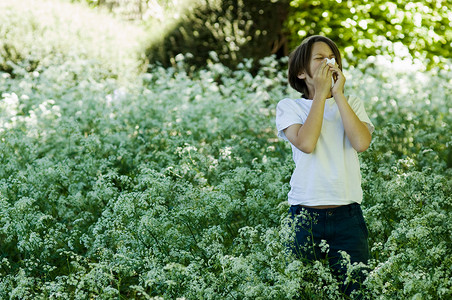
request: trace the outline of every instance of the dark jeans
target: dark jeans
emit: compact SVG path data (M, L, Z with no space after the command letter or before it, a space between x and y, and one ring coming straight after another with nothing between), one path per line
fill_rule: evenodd
M346 251L350 256L351 263L360 262L367 264L369 257L368 240L368 230L359 204L354 203L352 204L329 209L317 209L300 206L291 206L289 211L292 219L296 221L295 226L296 233L294 242L289 248L298 258L303 259L312 260L327 259L330 267L335 274L345 280L345 274L347 270L341 263L341 256L339 251ZM362 272L353 277L358 281L352 284L344 285L342 289L345 294L349 295L354 290L359 288L363 278ZM320 245L322 240L325 240L329 247L328 253L322 251Z

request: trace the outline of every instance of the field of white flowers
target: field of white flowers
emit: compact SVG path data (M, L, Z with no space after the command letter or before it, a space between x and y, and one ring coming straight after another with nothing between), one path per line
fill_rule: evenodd
M0 74L0 299L291 299L297 295L302 299L341 299L339 284L323 262L307 264L285 254L285 244L289 235L286 200L293 164L289 145L276 138L274 123L276 102L287 96L297 97L287 86L285 66L271 58L263 59L257 75L250 72L251 63L245 62L234 72L214 59L206 68L192 74L184 72L184 57L179 57L178 66L169 70L155 66L150 73L118 79L118 66L105 65L97 60L71 54L33 70L27 65L11 65L13 72ZM370 149L360 155L364 192L363 209L370 233L371 260L364 289L366 299L450 299L452 295L452 78L451 68L425 70L418 61L369 57L356 66L346 66L346 93L361 97L376 128Z
M228 299L289 299L296 295L311 299L340 298L337 282L323 263L307 265L284 254L284 242L288 234L286 223L288 183L293 166L289 146L275 138L274 113L276 102L288 95L296 96L287 88L285 73L273 58L264 60L257 76L249 73L246 64L233 72L216 62L190 77L181 69L154 68L153 72L121 85L83 60L50 67L39 73L23 72L14 78L4 72L0 77L1 97L0 110L0 298L27 299L147 298ZM363 210L369 225L372 258L364 292L369 299L445 299L451 296L451 226L451 175L452 73L449 69L426 71L418 65L403 66L379 58L366 61L356 68L349 66L347 92L362 98L377 129L371 147L361 155L364 195Z

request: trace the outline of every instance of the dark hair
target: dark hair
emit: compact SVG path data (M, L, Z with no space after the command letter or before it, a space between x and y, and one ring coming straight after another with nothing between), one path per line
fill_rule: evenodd
M330 39L323 36L315 35L304 39L300 45L296 49L290 53L289 58L288 75L288 79L290 86L299 92L305 97L309 95L309 92L306 84L304 80L298 78L299 72L306 71L311 77L310 70L310 63L312 48L313 44L317 42L323 42L327 44L331 49L336 58L336 61L340 69L342 70L342 65L341 56L338 48L334 42Z

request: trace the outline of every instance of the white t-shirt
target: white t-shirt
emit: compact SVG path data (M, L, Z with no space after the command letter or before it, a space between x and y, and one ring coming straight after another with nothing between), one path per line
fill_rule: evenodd
M321 132L314 151L308 155L291 144L295 169L290 181L291 189L288 195L288 202L292 205L305 205L309 206L324 205L343 205L362 202L362 196L360 166L357 153L346 136L339 110L333 97L326 100ZM288 141L283 131L291 125L304 123L314 101L306 99L291 99L285 98L278 103L276 111L276 125L278 132L278 137ZM374 127L369 118L360 99L356 97L348 97L348 102L359 119L367 124L370 132L374 132Z

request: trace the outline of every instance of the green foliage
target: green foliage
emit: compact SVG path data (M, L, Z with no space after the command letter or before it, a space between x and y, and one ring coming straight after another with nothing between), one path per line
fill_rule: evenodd
M226 0L195 0L179 2L174 0L158 0L154 1L140 0L133 1L113 0L98 1L88 0L72 0L87 3L92 7L103 8L125 19L146 23L148 28L148 44L146 55L151 63L160 63L164 66L174 66L176 55L183 53L189 66L205 66L210 51L216 52L223 63L229 66L234 66L244 58L252 58L256 60L274 53L283 56L293 49L307 36L317 34L325 35L333 39L345 53L348 60L356 62L369 56L387 54L394 57L418 59L430 67L444 65L452 50L452 4L451 0L417 1L355 1L351 0L317 1L288 0L276 1L256 0L250 1ZM194 56L186 56L189 52Z
M452 50L452 13L451 9L452 4L451 0L418 1L414 2L406 1L354 1L350 0L322 1L309 1L295 0L290 2L291 10L286 24L290 37L292 49L296 47L304 37L315 34L325 35L333 39L341 49L345 50L348 59L361 59L371 55L388 54L393 56L404 57L410 56L422 60L429 59L429 65L444 63L443 58L448 58Z
M147 27L147 46L145 53L147 60L152 64L159 64L166 67L175 66L177 54L184 54L189 69L196 69L205 66L211 51L215 52L225 66L234 67L245 58L252 58L258 60L285 49L286 41L282 33L282 27L289 8L289 0L270 1L266 0L187 0L183 1L171 0L136 0L132 1L118 0L70 0L74 2L83 2L96 9L105 10L121 18L143 24Z
M213 51L217 54L221 62L227 66L234 67L245 58L253 58L257 60L276 52L279 48L280 35L283 22L287 14L288 0L278 1L251 0L247 1L229 0L196 0L191 2L186 9L180 11L175 17L169 14L164 17L170 20L159 21L151 19L148 26L155 36L145 54L151 63L158 63L167 67L175 64L175 57L179 54L192 54L185 56L187 64L199 67L205 66L206 62L209 58L209 53Z
M82 59L50 67L37 74L17 70L15 78L4 72L1 77L0 129L0 298L146 298L259 299L324 298L340 299L339 284L323 261L309 264L286 255L285 244L291 234L286 202L292 168L290 146L275 139L274 110L277 101L293 94L286 85L285 72L273 58L266 58L256 76L250 74L251 62L247 61L232 70L215 61L189 78L182 58L173 69L156 68L127 85L103 76L97 64ZM451 194L451 99L450 70L423 71L419 65L409 64L407 71L381 57L346 70L347 92L362 98L377 129L370 149L361 154L364 191L363 209L369 225L372 254L365 292L367 298L391 299L405 297L429 299L448 298L451 294Z

